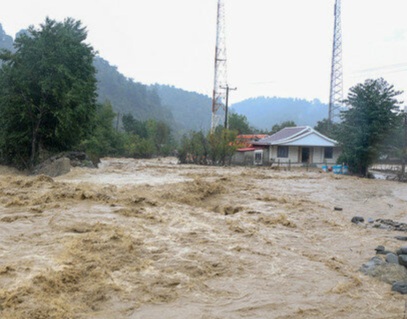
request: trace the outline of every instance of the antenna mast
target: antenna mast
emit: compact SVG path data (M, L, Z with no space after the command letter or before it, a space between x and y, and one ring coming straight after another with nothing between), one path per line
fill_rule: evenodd
M214 83L212 105L212 111L211 132L213 132L220 123L222 123L225 116L226 109L225 105L226 101L226 92L223 88L227 86L227 71L226 46L225 23L225 7L224 0L218 0L217 11L217 29L216 38L215 61L215 66Z
M342 43L341 20L341 0L335 0L334 21L334 29L333 46L332 57L331 74L330 91L329 110L328 119L331 124L335 117L339 117L339 110L342 104L343 98L343 82L342 59Z

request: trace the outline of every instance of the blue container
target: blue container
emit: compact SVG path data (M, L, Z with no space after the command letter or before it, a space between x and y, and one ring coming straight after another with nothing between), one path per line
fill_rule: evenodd
M334 174L342 174L342 165L334 165L332 168Z
M348 166L347 165L343 165L342 173L344 174L348 174Z
M323 165L322 168L323 171L326 172L328 171L328 169L327 165Z

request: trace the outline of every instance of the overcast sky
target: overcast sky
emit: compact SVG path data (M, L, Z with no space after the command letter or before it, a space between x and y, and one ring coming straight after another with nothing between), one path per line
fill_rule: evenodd
M210 95L213 87L217 0L48 0L10 0L1 4L0 22L6 32L14 37L16 32L31 25L37 26L44 21L46 16L59 21L69 16L79 20L88 28L88 39L100 56L107 60L126 76L140 82L148 84L154 83L169 84L187 90ZM229 86L238 88L229 95L231 104L250 97L265 96L296 97L311 100L316 98L328 103L334 15L334 0L226 0L226 27ZM397 89L407 91L407 0L342 0L343 69L344 73L344 97L350 87L369 78L383 77ZM407 100L405 93L402 98Z

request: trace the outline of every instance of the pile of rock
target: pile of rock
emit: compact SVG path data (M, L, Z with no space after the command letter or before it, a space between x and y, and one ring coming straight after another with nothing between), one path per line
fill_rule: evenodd
M407 232L407 223L397 222L390 219L377 219L375 220L371 218L368 218L368 223L364 224L365 221L363 217L359 216L354 216L351 221L353 223L360 225L364 225L367 227L390 230L402 231ZM404 239L399 239L402 240Z
M372 258L359 269L366 274L377 278L392 285L392 290L403 294L407 294L407 245L400 248L395 252L390 251L385 249L385 247L380 245L375 249L376 253L376 256Z
M64 152L50 158L40 164L34 168L33 173L36 175L41 174L53 177L59 176L70 172L71 167L87 167L94 168L96 167L85 152Z

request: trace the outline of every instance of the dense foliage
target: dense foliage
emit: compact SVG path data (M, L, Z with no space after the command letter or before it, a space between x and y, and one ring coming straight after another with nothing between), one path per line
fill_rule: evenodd
M251 134L253 133L255 129L251 127L248 121L246 116L242 115L232 112L230 112L228 116L228 127L230 130L234 130L238 132L238 134Z
M123 115L123 125L126 137L126 153L125 155L138 158L156 156L167 156L173 153L176 148L175 142L172 137L171 128L165 122L152 120L140 121L134 118L131 114Z
M348 163L350 170L355 173L366 177L368 173L368 167L374 163L379 157L380 151L387 136L397 127L398 119L397 112L401 103L395 98L402 93L394 90L393 86L382 79L371 80L370 79L351 88L347 98L346 103L350 108L342 113L342 122L339 126L337 137L342 146L342 155L339 161Z
M117 114L114 112L110 103L103 104L98 104L93 122L93 127L92 134L83 140L80 145L80 150L85 151L95 163L103 156L123 156L126 154L125 143L125 136L116 130L113 124Z
M8 51L2 53L0 57L4 61L0 74L0 126L2 157L7 162L31 167L36 163L41 149L52 151L60 151L69 149L76 145L89 134L90 130L89 124L95 111L96 87L95 70L92 63L94 55L92 47L85 43L87 33L80 22L69 18L62 22L57 22L47 18L38 30L33 27L29 28L28 32L20 35L15 41L15 53Z
M201 131L195 132L191 132L183 137L181 141L181 144L178 150L178 157L181 163L209 164L214 165L225 165L230 164L231 158L237 147L234 143L237 135L237 131L225 129L220 126L213 133L209 133L206 135Z

